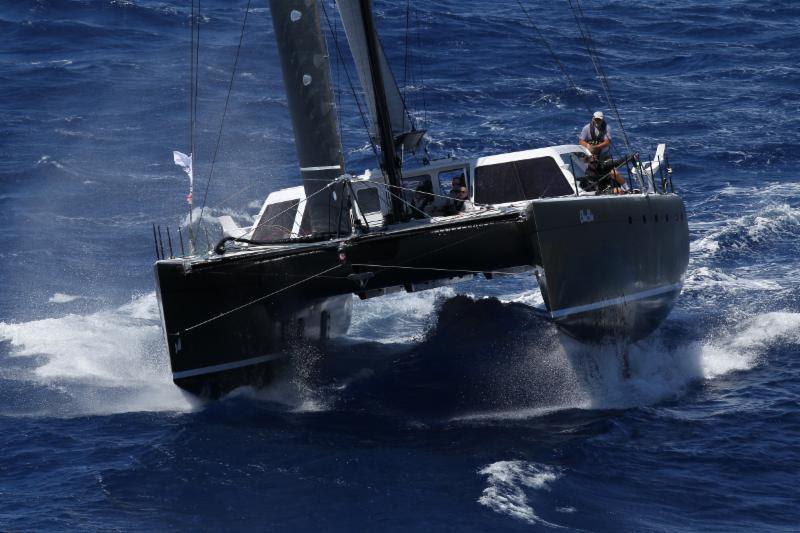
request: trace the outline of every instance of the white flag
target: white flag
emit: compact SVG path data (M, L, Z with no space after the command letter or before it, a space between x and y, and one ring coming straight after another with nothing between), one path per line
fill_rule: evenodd
M174 161L175 164L183 168L190 180L190 188L193 183L193 177L192 156L183 153L178 151L173 151Z

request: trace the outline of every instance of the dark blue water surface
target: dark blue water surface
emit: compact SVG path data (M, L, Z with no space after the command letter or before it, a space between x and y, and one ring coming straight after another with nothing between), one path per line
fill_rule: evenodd
M618 347L588 347L565 338L528 307L542 300L530 275L355 303L351 332L323 352L317 347L297 348L292 371L266 390L238 390L219 401L204 403L172 385L153 286L151 222L176 227L185 222L187 178L173 165L171 150L189 151L189 3L151 0L6 0L0 4L0 261L0 530L547 530L560 527L589 531L796 531L800 526L800 187L797 161L800 130L800 7L794 0L606 1L581 4L633 149L649 154L666 141L677 187L686 201L691 235L691 258L683 293L663 327L630 350L631 377L624 380ZM417 120L430 132L432 156L474 156L573 141L592 110L605 109L622 148L621 128L605 99L567 2L522 1L579 88L570 86L516 2L455 1L396 3L375 0L384 46ZM212 229L223 214L245 225L269 191L297 183L294 145L266 1L257 1L250 10L204 216ZM246 3L204 0L201 34L196 197L200 204L211 168ZM343 67L331 52L348 165L354 172L375 164Z

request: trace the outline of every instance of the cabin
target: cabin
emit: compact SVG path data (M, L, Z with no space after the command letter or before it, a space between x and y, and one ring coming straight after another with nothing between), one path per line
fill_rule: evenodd
M501 207L538 199L588 194L595 194L582 190L578 181L586 173L589 151L578 145L563 145L481 157L468 160L452 158L433 161L429 165L404 170L402 178L403 189L397 192L409 206L413 217L438 219L454 215L446 213L445 207L450 202L453 180L463 178L471 201L477 206L489 205ZM256 217L257 223L249 228L238 228L229 217L220 217L225 235L263 242L303 237L311 234L311 224L306 207L304 186L297 186L270 193ZM385 227L391 211L391 197L390 188L380 170L367 170L364 174L350 179L354 195L353 216L356 226L368 231ZM419 209L420 198L427 197L429 204L425 211ZM417 193L420 189L431 192L421 195Z

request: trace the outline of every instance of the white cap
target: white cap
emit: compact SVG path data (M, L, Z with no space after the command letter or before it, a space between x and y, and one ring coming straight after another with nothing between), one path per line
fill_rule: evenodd
M593 118L602 120L604 117L604 115L602 111L597 111L593 114Z

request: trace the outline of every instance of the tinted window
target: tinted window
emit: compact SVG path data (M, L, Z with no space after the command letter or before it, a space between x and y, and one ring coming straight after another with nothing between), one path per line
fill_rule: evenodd
M404 199L408 202L413 202L414 194L418 187L426 183L431 184L431 176L426 174L427 175L422 175L404 178L402 182L404 187L403 194ZM432 186L429 190L432 191Z
M362 213L377 212L381 211L380 201L377 189L375 188L366 188L357 191L357 200L358 206Z
M304 236L311 235L312 231L310 215L310 210L307 206L303 211L303 215L301 220L301 224L299 232L299 236Z
M573 194L573 190L568 184L557 163L550 157L538 158L477 167L475 177L475 202L480 203L486 203L491 204L568 195Z
M297 211L297 206L298 200L290 200L269 205L260 220L253 234L253 240L260 241L264 241L290 238Z
M466 185L466 182L464 169L456 169L454 170L440 172L438 176L440 187L440 193L443 195L450 195L454 182L456 182L460 185Z
M582 152L572 152L559 155L569 171L577 178L579 178L585 175L589 160L589 156Z

